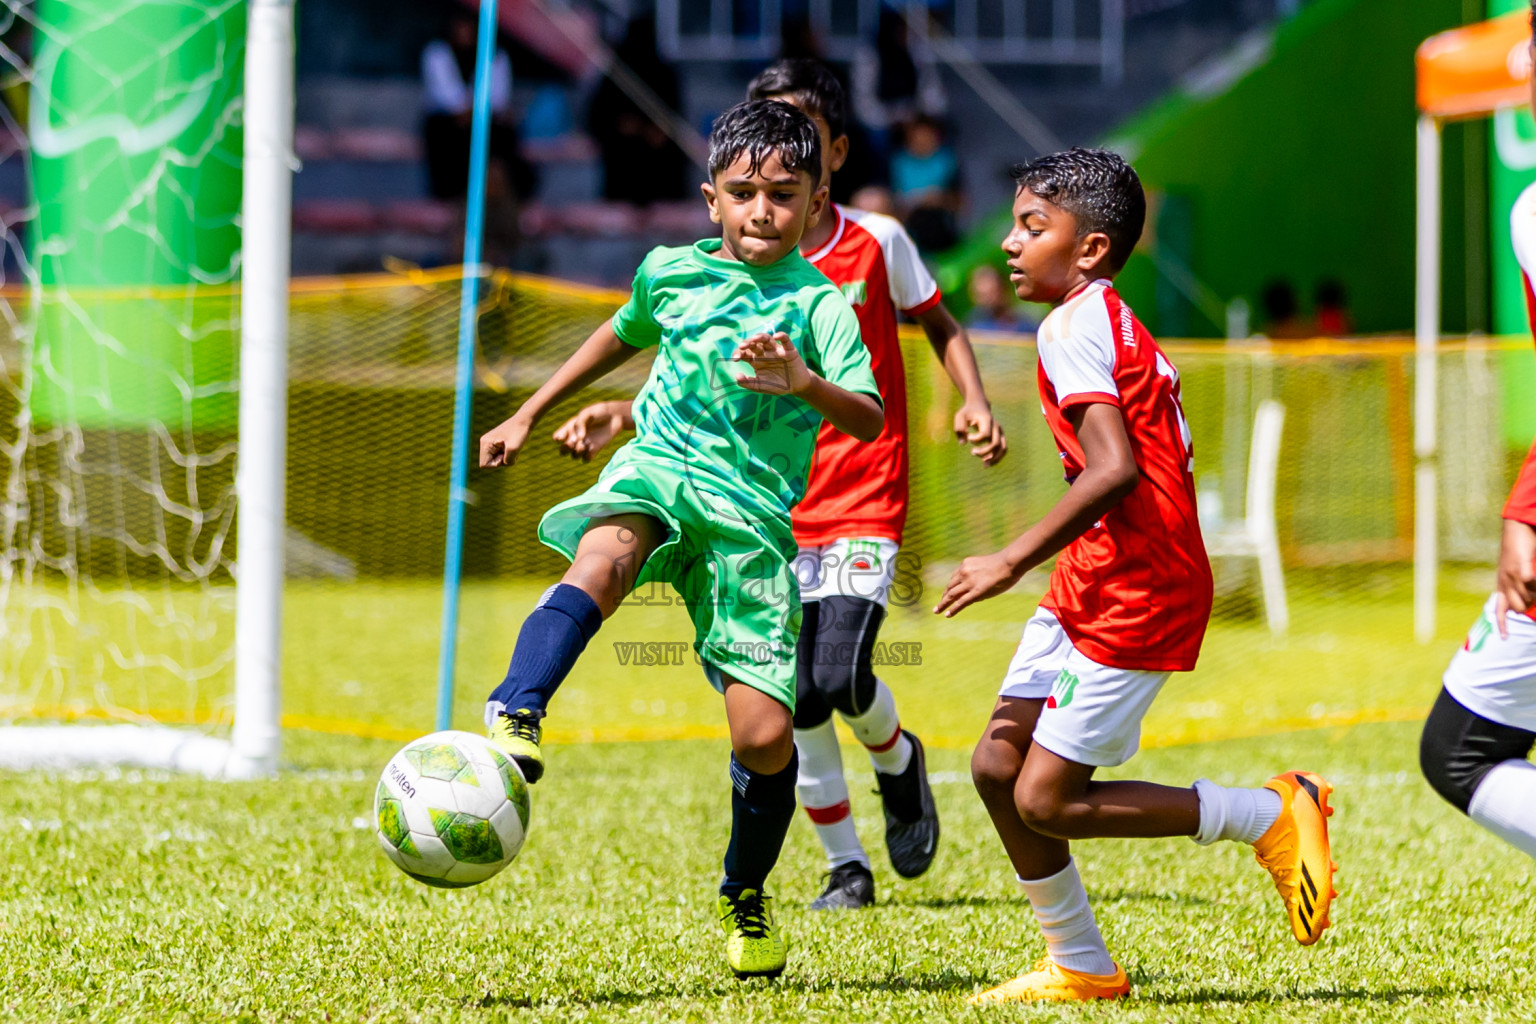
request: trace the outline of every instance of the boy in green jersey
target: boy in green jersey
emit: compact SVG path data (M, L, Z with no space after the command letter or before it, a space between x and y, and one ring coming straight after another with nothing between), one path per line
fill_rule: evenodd
M487 701L489 734L535 782L545 768L539 742L547 702L601 624L636 585L664 580L678 589L696 626L695 646L711 683L723 693L731 736L732 826L717 910L727 934L727 959L739 977L780 974L786 950L763 889L794 813L796 769L792 731L800 609L789 511L803 493L821 420L867 442L883 429L882 405L856 318L840 292L797 251L801 235L825 208L819 135L813 121L787 103L759 101L740 104L716 119L710 140L710 181L701 189L723 236L683 248L656 248L641 264L631 297L513 416L481 438L480 465L510 466L546 410L651 345L659 347L649 378L634 403L637 437L617 452L591 489L550 509L539 523L540 539L573 560L571 567L523 624L506 678Z

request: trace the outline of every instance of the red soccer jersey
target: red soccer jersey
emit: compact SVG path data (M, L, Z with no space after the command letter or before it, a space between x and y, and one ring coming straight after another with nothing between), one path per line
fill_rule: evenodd
M1536 273L1536 185L1531 185L1519 196L1513 208L1511 218L1511 234L1514 251L1522 271L1523 280L1532 329L1536 334L1536 294L1531 283ZM1524 464L1503 511L1503 518L1536 525L1536 447L1533 447Z
M1038 330L1038 383L1045 417L1058 446L1069 482L1085 469L1084 453L1063 410L1085 403L1118 405L1141 478L1130 494L1060 553L1043 606L1054 613L1077 649L1096 662L1112 667L1145 671L1186 671L1194 668L1212 608L1213 581L1197 518L1190 434L1181 406L1177 371L1107 280L1096 281L1051 312Z
M873 442L863 443L825 423L821 427L804 497L792 512L793 533L800 546L819 546L844 537L880 537L900 543L907 513L908 489L907 407L904 370L897 334L897 310L916 316L938 304L942 296L904 228L891 217L833 205L836 224L830 241L806 258L839 287L855 311L883 401L885 421L881 434Z

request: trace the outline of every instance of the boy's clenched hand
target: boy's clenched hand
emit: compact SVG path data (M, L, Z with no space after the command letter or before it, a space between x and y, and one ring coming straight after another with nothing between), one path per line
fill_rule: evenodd
M515 415L482 436L480 440L480 458L479 465L483 468L513 465L530 432L530 425Z

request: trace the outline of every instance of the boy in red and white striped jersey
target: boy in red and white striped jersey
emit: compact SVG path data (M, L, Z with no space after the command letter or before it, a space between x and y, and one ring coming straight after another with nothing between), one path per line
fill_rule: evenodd
M1444 673L1442 690L1426 722L1421 741L1420 758L1423 773L1436 791L1473 820L1531 857L1536 857L1536 767L1528 760L1536 735L1536 570L1536 449L1533 445L1505 506L1496 586L1481 615ZM1532 330L1536 329L1536 188L1533 184L1518 197L1511 214L1511 241L1522 272ZM1536 110L1536 75L1532 75L1532 107ZM1536 2L1532 2L1533 29L1536 25Z
M1196 514L1191 435L1181 408L1178 372L1110 284L1141 236L1147 205L1138 177L1124 160L1108 151L1072 149L1015 168L1014 226L1002 245L1018 297L1054 307L1038 330L1038 385L1044 413L1061 456L1069 488L1046 517L998 554L965 559L934 610L947 616L1011 588L1029 570L1060 551L1047 596L1027 625L972 763L973 778L1044 934L1048 954L1033 971L972 998L977 1003L1114 998L1130 991L1127 976L1106 951L1069 850L1069 839L1190 836L1204 845L1226 838L1251 844L1285 900L1294 935L1304 944L1314 943L1328 923L1332 868L1327 827L1329 785L1313 773L1286 772L1257 789L1226 788L1202 779L1186 789L1141 782L1094 782L1096 768L1121 765L1138 749L1141 719L1171 672L1194 668L1211 609L1212 580Z

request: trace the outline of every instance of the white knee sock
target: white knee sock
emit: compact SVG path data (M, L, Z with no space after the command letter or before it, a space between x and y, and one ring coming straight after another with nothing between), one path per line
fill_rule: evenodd
M1056 874L1040 880L1017 879L1025 892L1044 935L1051 960L1060 966L1081 973L1100 975L1114 974L1116 968L1099 931L1074 861L1069 860L1068 865Z
M1253 844L1274 824L1283 808L1280 795L1269 789L1227 788L1201 778L1193 784L1199 799L1199 830L1193 838L1200 845L1209 845L1219 840L1230 840Z
M794 739L799 758L797 790L801 803L812 822L832 868L856 861L869 867L869 860L858 838L851 812L838 742L833 722L830 718L820 726L805 730L794 729Z
M1468 809L1469 818L1529 856L1536 857L1536 767L1524 760L1510 760L1500 764L1487 773L1475 791Z
M892 693L882 681L877 680L875 697L870 708L858 717L843 717L857 739L869 750L871 761L876 771L889 774L899 774L906 769L913 751L912 744L902 732Z

